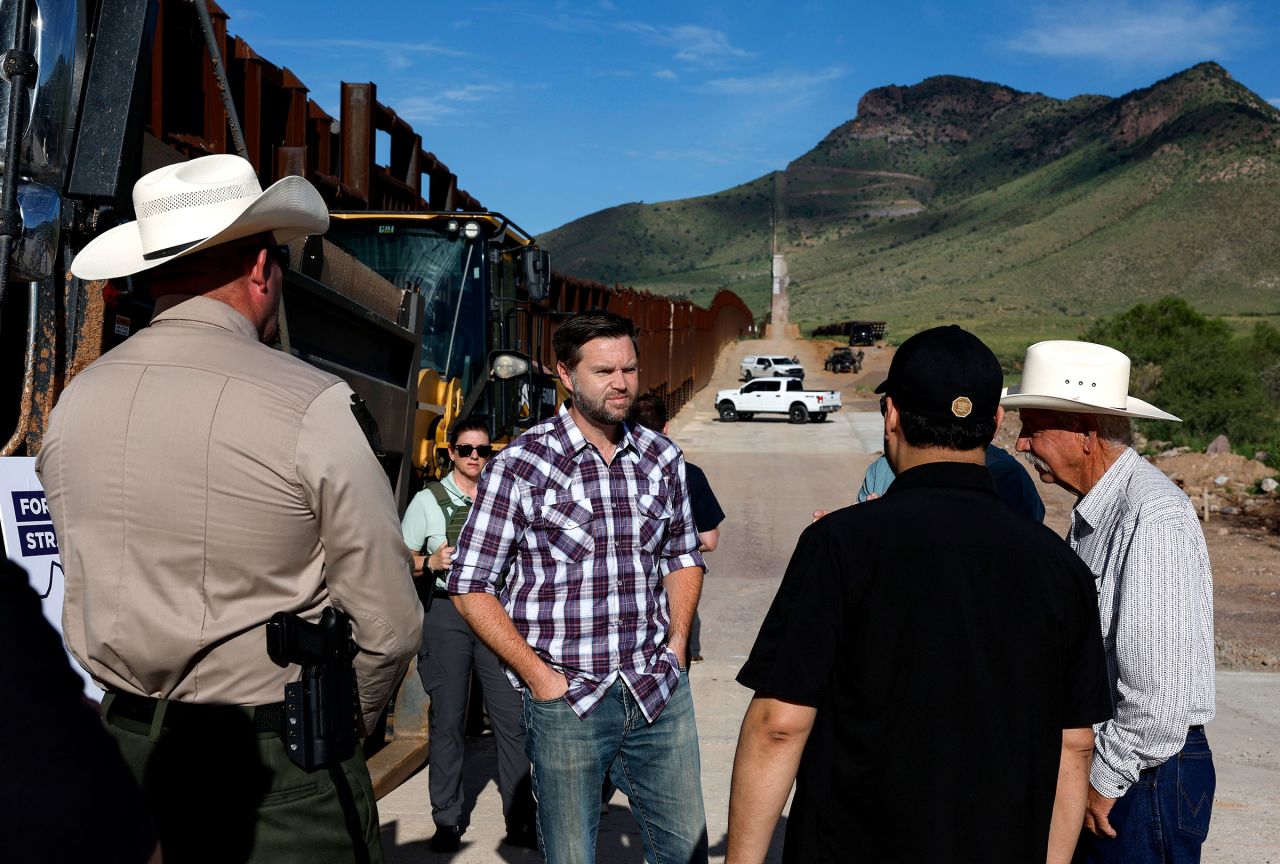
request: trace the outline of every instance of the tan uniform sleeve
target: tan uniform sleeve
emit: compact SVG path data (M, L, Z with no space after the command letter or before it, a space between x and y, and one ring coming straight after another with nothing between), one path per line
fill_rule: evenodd
M296 468L299 481L317 519L325 558L324 578L333 604L352 617L355 642L359 648L355 666L366 730L372 728L403 671L420 646L423 611L412 582L411 559L405 545L389 484L350 408L351 389L341 382L325 390L309 407L302 422L297 445Z

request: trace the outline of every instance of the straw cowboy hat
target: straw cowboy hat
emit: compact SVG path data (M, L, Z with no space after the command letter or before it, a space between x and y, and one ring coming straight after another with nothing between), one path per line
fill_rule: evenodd
M250 162L235 155L212 155L156 169L139 179L132 190L136 221L117 226L91 241L73 260L70 272L85 280L118 278L146 271L176 259L233 240L270 231L281 244L303 235L325 233L330 219L324 201L312 185L301 177L287 176L263 191Z
M1181 422L1179 418L1129 394L1130 359L1122 352L1103 345L1077 341L1055 340L1031 344L1026 353L1021 384L1004 390L1000 404L1007 408L1036 408L1075 413L1090 413Z

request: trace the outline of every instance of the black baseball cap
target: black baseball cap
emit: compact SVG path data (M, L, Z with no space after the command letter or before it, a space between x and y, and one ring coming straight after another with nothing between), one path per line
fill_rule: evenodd
M912 336L899 347L892 361L887 379L876 388L875 392L889 395L900 409L936 420L972 422L993 419L999 405L1004 376L996 356L980 339L956 325L948 325L923 331Z

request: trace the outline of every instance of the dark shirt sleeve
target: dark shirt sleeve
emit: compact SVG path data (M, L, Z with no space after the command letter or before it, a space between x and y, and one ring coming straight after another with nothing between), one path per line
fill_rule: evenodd
M1035 482L1020 462L1001 448L989 444L986 453L986 463L1000 497L1013 509L1038 522L1043 522L1045 511L1043 502L1035 486Z
M1062 728L1082 728L1105 722L1114 716L1101 633L1094 577L1087 567L1072 554L1064 563L1069 572L1063 574L1067 584L1066 608L1069 616L1063 648L1064 690Z
M846 591L829 526L824 524L831 516L811 526L802 534L778 591L762 625L749 657L737 676L738 682L760 695L817 708L827 691L832 668L839 646Z
M700 533L716 529L723 521L725 516L703 470L694 465L686 462L686 472L691 506L696 530Z
M5 749L0 777L0 809L20 830L6 832L1 859L15 861L44 861L145 862L156 846L141 794L115 743L93 710L82 699L82 681L71 669L56 630L43 618L39 597L28 585L25 573L0 555L0 656L6 658L0 677L0 738Z

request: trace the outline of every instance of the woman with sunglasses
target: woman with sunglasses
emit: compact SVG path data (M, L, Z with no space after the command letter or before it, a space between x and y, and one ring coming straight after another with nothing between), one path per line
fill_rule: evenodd
M462 783L465 715L473 666L481 685L498 752L498 782L507 829L506 843L536 848L529 763L520 726L521 698L506 677L495 655L478 639L458 613L443 586L456 544L471 507L481 473L493 451L485 421L467 418L450 429L448 453L454 468L443 480L430 482L411 502L401 523L404 540L414 554L415 578L432 582L418 585L427 611L417 671L431 699L429 717L430 742L429 791L436 830L429 844L433 852L456 852L467 826Z

